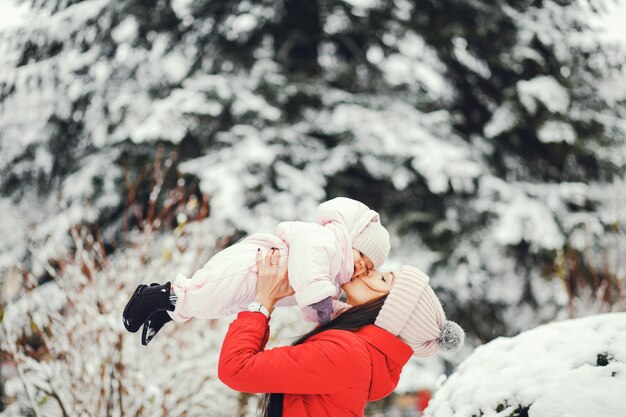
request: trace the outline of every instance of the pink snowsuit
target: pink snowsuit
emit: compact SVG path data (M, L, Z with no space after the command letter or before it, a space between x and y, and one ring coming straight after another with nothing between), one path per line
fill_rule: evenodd
M296 294L279 301L278 306L298 305L307 321L317 321L317 313L309 306L330 296L337 299L341 292L341 286L349 281L354 271L351 238L361 232L372 220L379 221L379 215L360 202L346 198L337 198L321 204L318 208L315 223L292 221L280 223L274 235L262 233L252 235L216 254L189 279L179 273L172 286L177 298L175 310L169 314L176 321L186 321L193 317L202 318L217 318L237 313L246 309L247 305L255 299L257 274L255 259L259 247L263 255L272 247L278 248L282 265L288 263L289 281Z

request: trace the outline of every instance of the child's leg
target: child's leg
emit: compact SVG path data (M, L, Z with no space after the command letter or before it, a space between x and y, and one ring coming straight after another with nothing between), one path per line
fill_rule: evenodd
M173 283L172 289L176 296L175 309L168 313L174 321L184 322L192 318L214 319L224 316L224 310L233 302L232 295L226 295L226 290L229 286L217 278L220 276L213 268L209 268L205 265L202 269L197 271L190 279L179 273ZM242 281L242 290L245 291L245 286L243 282L246 278L241 276L229 277L236 282Z
M279 247L286 260L288 250L285 244L278 238L272 235L258 234L251 236L236 244L219 252L189 279L180 273L173 283L172 288L177 298L174 311L168 312L174 321L186 321L193 317L209 319L227 316L245 310L247 306L256 296L256 266L255 261L257 250L261 249L264 253L272 247Z

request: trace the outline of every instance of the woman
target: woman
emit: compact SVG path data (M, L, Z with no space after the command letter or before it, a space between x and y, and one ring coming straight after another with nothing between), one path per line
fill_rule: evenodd
M269 253L264 262L258 257L257 303L251 303L250 311L240 313L230 326L222 347L218 368L219 377L225 384L238 391L254 393L271 393L266 399L264 415L289 417L298 416L362 416L367 402L385 398L396 387L402 368L412 355L429 356L441 348L453 351L463 343L463 332L457 324L447 321L440 304L428 284L428 277L417 269L405 266L397 273L381 273L375 270L342 286L352 307L345 306L332 321L316 328L289 346L264 351L269 335L268 319L277 301L293 293L286 278L286 271L279 270L277 254Z

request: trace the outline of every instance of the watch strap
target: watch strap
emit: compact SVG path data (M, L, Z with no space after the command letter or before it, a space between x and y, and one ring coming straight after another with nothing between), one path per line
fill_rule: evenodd
M269 320L270 314L269 310L258 301L252 301L248 306L248 311L255 312L260 312L266 316Z
M270 315L270 313L268 309L264 306L261 304L260 303L260 307L259 311L262 313L269 319Z

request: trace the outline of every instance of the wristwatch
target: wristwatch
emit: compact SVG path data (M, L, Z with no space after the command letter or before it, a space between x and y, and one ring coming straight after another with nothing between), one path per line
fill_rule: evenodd
M266 316L266 318L270 318L270 313L267 309L267 308L263 306L260 302L256 301L253 301L248 305L247 310L251 312L260 312Z

